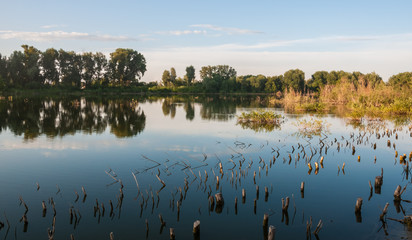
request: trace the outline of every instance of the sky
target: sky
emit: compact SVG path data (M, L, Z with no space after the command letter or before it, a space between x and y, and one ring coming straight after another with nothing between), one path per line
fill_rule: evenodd
M192 65L198 72L202 66L224 64L235 68L238 75L261 74L269 76L280 75L290 69L299 68L305 72L305 78L309 79L314 72L321 70L359 71L363 73L376 72L386 81L391 75L412 70L412 0L373 1L367 0L291 0L287 1L269 0L252 1L234 0L183 1L159 0L145 1L119 0L115 1L75 0L66 1L50 0L0 0L0 54L8 56L15 50L22 50L21 45L26 44L31 45L43 51L49 48L61 49L79 52L102 52L108 54L118 48L131 48L143 54L147 62L147 70L142 81L160 81L163 71L175 67L178 77L183 77L186 67Z

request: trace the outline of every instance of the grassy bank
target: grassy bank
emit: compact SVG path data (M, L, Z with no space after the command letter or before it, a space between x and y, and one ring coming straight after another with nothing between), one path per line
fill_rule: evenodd
M374 88L366 86L357 86L347 81L342 81L335 85L327 85L321 88L319 92L315 94L306 94L304 95L293 92L285 93L283 100L285 108L294 111L317 112L324 112L336 106L345 106L347 110L347 117L358 119L364 116L373 117L385 117L390 115L405 116L412 116L412 90L408 88L398 88L382 84Z

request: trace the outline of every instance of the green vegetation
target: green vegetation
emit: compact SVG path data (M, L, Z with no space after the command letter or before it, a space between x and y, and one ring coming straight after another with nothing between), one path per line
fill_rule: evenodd
M238 121L241 122L252 122L263 123L276 122L280 122L282 118L283 119L282 115L276 113L272 111L253 111L248 113L244 112L239 116L238 117Z
M400 73L391 77L386 84L376 72L364 74L360 72L330 71L317 71L306 81L304 71L297 69L290 70L281 75L275 76L253 75L237 76L236 70L232 67L227 65L205 66L201 67L199 74L200 79L196 80L195 70L194 66L187 66L184 77L178 77L176 69L172 67L164 71L159 81L147 83L139 81L146 71L146 61L143 55L134 50L120 48L111 54L108 60L104 54L87 52L79 54L72 51L57 50L50 48L43 52L31 46L22 45L23 51L15 51L8 57L0 55L0 91L5 92L10 95L29 92L64 93L82 92L115 93L135 93L168 94L182 93L193 94L264 94L272 96L271 103L281 103L288 111L324 112L336 106L344 106L350 110L348 116L354 119L358 119L366 115L373 117L388 115L405 115L410 116L412 112L412 72Z
M275 129L280 129L280 127L283 122L284 117L283 116L272 111L265 111L259 110L261 111L244 112L239 116L237 116L237 120L239 125L241 125L244 129L248 128L253 130L257 132L264 131L265 131L269 132L274 130Z
M146 71L146 61L143 55L132 49L125 49L119 48L110 54L109 61L104 54L87 52L79 54L72 51L58 50L50 48L43 52L31 46L26 45L22 45L23 51L15 51L8 57L2 57L0 53L0 90L25 89L55 88L72 90L88 88L93 88L95 89L113 87L128 87L139 86L138 82Z

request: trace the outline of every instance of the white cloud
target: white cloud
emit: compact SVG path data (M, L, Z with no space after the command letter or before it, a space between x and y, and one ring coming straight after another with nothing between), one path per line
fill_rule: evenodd
M221 36L222 34L233 35L255 34L259 34L263 32L246 29L234 28L229 28L217 26L209 24L196 24L188 26L194 28L200 28L196 30L176 30L168 31L156 32L157 34L166 35L172 35L176 36L187 35L194 35L201 34L206 35L210 33L207 30L214 32L213 36ZM216 32L223 33L221 34L216 35Z
M58 40L79 40L102 41L136 41L139 39L125 36L117 36L105 34L94 34L78 32L53 31L43 32L35 32L13 31L0 31L0 39L19 39L27 41L44 42Z
M41 26L41 28L46 29L56 28L60 27L64 27L67 25L61 25L54 24L50 25L45 25Z
M173 31L159 32L157 32L157 34L166 35L170 35L179 36L183 35L198 34L204 34L208 33L204 30L177 30Z
M230 35L234 35L239 34L237 35L250 34L260 34L264 32L252 30L246 29L234 28L222 27L209 24L193 24L195 25L190 25L190 27L195 27L207 29L211 30L225 33Z

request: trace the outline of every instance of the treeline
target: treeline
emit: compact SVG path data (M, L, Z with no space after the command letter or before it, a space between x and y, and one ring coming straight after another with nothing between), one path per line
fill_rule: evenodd
M76 53L73 51L58 50L50 48L43 52L32 46L22 45L23 51L15 51L8 57L0 55L0 90L11 88L38 88L50 86L57 86L71 88L79 88L88 86L103 87L120 85L121 86L129 86L137 84L146 71L146 61L143 55L132 49L125 49L119 48L110 54L110 60L103 53L95 52Z
M93 88L106 89L113 87L122 87L121 89L139 86L138 91L163 92L216 93L264 93L275 94L281 98L285 92L292 92L302 94L318 93L326 86L334 86L344 81L351 84L355 90L360 87L374 89L380 86L390 86L396 89L412 90L412 72L405 72L392 76L386 84L379 75L374 72L365 74L358 72L332 71L317 71L309 78L305 78L305 74L302 70L296 69L289 70L282 75L273 76L255 75L238 76L235 69L227 65L203 66L200 70L200 79L196 80L194 66L187 66L184 77L178 77L175 68L164 70L160 81L148 83L138 83L146 71L146 61L143 55L132 49L126 49L120 48L111 53L109 59L101 52L93 53L89 52L81 53L50 48L43 52L32 46L22 45L23 51L14 51L9 57L0 55L0 90L17 89L33 89L49 87L59 87L67 89Z
M201 91L211 93L274 93L281 95L285 92L293 91L295 93L305 94L310 93L318 93L324 86L333 86L344 81L351 84L356 89L360 87L374 89L380 86L391 86L400 89L412 89L412 72L405 72L392 76L386 84L379 75L375 72L364 74L360 72L330 71L316 71L309 79L305 79L305 74L302 70L296 69L289 70L282 75L275 76L251 75L238 76L235 69L226 65L218 65L216 66L205 66L200 69L200 81L193 81L194 77L191 74L194 70L193 66L188 67L183 78L177 78L175 69L171 67L171 71L165 70L162 77L162 85L169 88L191 85L197 86L197 91ZM190 81L188 81L190 75L191 76Z

